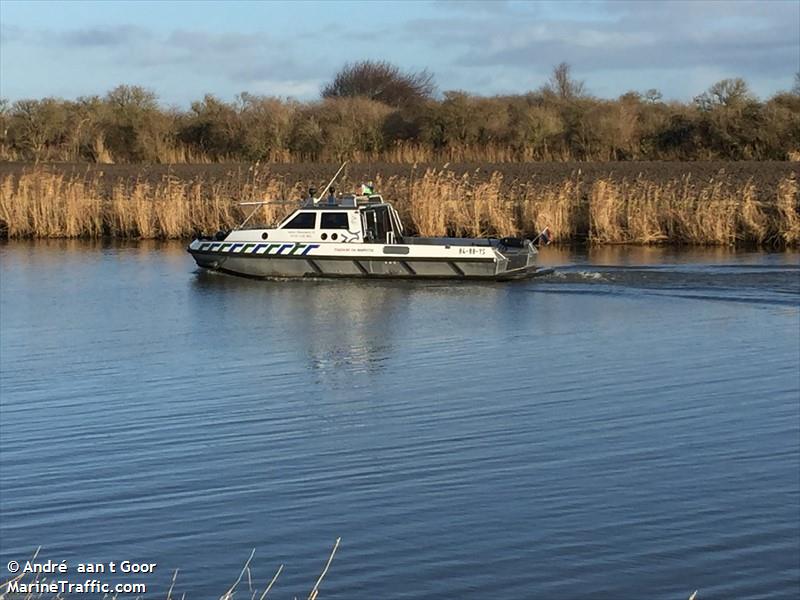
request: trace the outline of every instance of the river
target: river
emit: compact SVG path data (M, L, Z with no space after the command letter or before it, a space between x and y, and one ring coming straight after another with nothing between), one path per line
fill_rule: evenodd
M220 597L235 580L253 549L252 584L262 589L281 563L285 566L269 597L307 597L338 536L343 538L320 590L326 599L539 597L685 600L694 589L704 598L793 598L800 587L800 254L612 247L588 250L544 249L541 262L556 267L555 275L523 282L493 283L370 281L256 281L198 271L180 243L98 243L51 241L0 244L0 580L8 579L7 561L24 561L41 545L40 558L78 562L138 561L158 563L154 574L146 576L149 597L164 597L176 568L175 597Z

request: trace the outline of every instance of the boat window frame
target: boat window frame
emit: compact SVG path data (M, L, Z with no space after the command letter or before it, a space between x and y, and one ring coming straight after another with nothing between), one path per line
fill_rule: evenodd
M279 228L281 229L306 230L317 230L319 219L317 218L319 213L316 211L298 211L294 216L290 217L288 221ZM297 227L291 225L295 220L301 217L305 217L307 215L313 215L313 223L310 227L308 226Z
M319 224L319 229L324 230L349 230L349 212L341 211L322 211L321 214ZM325 224L325 219L330 216L343 217L343 222L337 225L331 226Z

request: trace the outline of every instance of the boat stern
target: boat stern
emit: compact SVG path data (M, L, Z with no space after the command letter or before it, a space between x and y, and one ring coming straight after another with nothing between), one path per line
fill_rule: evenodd
M536 247L530 240L522 238L511 238L507 237L499 240L495 250L498 257L498 274L508 271L535 266L538 254Z

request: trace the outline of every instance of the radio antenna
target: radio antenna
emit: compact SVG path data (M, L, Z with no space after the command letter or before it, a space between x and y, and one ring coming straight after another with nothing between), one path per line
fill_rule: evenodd
M339 169L330 181L322 190L320 194L319 198L314 199L313 204L316 205L322 198L325 193L329 191L330 188L338 177L347 164L347 161L344 161Z

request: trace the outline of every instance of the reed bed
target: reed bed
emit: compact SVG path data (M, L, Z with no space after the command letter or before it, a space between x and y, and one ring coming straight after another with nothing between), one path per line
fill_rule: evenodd
M446 168L431 168L408 175L374 176L379 191L396 206L411 232L427 236L453 235L471 237L533 235L548 226L556 242L567 243L586 241L595 244L660 244L797 246L800 242L800 191L795 174L788 174L769 190L755 185L752 180L728 179L722 171L717 178L697 180L689 174L658 181L642 175L635 177L585 179L578 170L558 181L539 181L535 178L507 180L502 173L456 172ZM147 177L119 178L111 183L103 179L103 173L65 174L41 166L0 178L0 228L8 238L101 238L188 238L198 233L229 229L239 223L251 208L239 206L239 202L302 198L309 182L254 167L241 177L209 180L199 177L189 180L166 174L156 180ZM298 204L265 205L256 217L257 222L273 223ZM354 188L358 182L345 179L338 184L341 189Z

